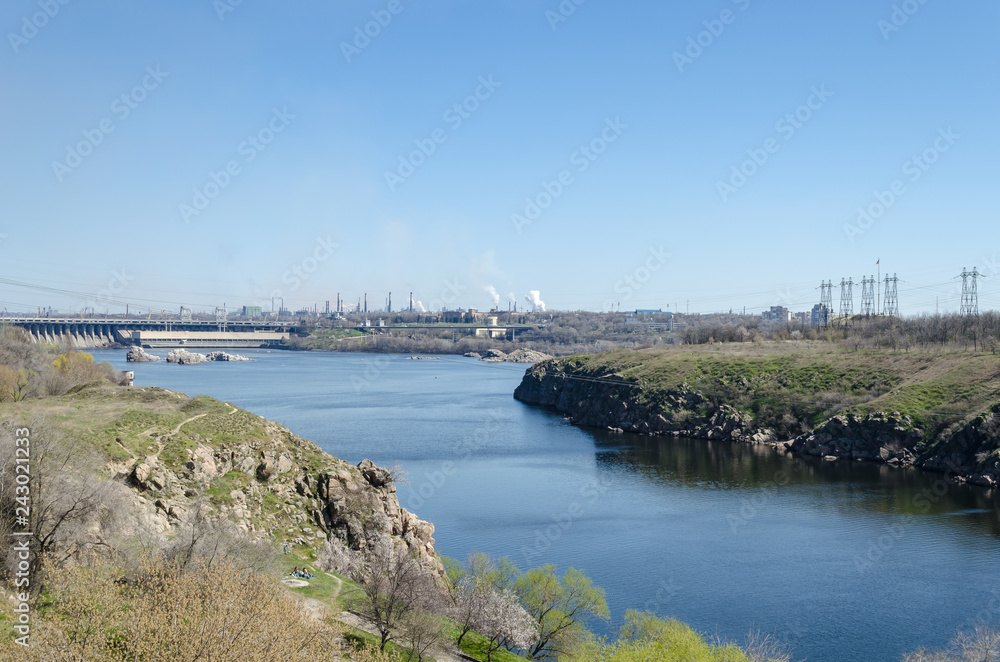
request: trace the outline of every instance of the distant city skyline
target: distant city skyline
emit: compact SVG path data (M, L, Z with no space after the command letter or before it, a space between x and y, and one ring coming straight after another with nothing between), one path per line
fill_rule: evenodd
M980 0L960 4L849 0L831 5L725 0L708 5L527 0L492 4L384 0L278 6L223 0L158 6L115 0L95 5L42 0L13 0L0 7L0 81L7 92L0 170L0 307L12 311L140 308L162 310L263 307L282 297L290 310L368 296L371 307L382 308L390 290L397 310L411 293L426 308L541 307L557 310L659 309L707 313L743 310L759 314L774 305L805 312L820 301L820 282L832 280L837 311L840 279L898 275L900 313L959 312L962 268L978 267L980 309L1000 309L1000 256L994 195L1000 134L996 121L999 5Z

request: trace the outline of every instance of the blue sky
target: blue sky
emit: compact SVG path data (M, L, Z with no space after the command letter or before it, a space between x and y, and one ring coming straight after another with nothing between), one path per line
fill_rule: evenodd
M819 299L818 283L881 272L898 273L902 313L958 309L955 274L974 265L991 277L980 282L980 307L1000 308L1000 262L995 199L1000 130L997 126L1000 5L982 0L793 2L729 0L696 3L587 0L292 2L205 0L163 3L8 0L0 7L2 119L0 278L72 292L67 294L0 285L0 306L119 309L107 296L144 310L268 303L276 294L291 308L368 293L371 306L381 306L390 290L397 309L411 292L427 306L489 307L494 286L504 307L537 289L550 309L663 308L708 312L783 304L805 310Z

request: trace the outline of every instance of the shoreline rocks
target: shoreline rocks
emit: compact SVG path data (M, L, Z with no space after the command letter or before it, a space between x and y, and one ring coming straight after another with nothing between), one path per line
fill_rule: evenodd
M160 361L161 357L152 355L146 352L143 347L138 345L131 347L126 355L126 362L153 362Z
M206 356L206 360L211 361L241 362L252 361L254 360L244 355L232 354L222 351L213 351Z
M614 375L573 374L556 363L537 365L529 369L513 394L515 399L530 404L551 407L575 424L614 431L653 435L665 435L770 445L779 451L831 461L846 460L879 462L894 466L912 466L931 471L947 473L957 481L989 487L1000 487L1000 403L945 438L928 441L926 431L919 428L911 417L895 413L875 412L863 416L850 414L834 416L807 433L788 440L777 439L773 430L758 427L752 415L725 404L716 406L700 392L685 385L671 391L652 391Z
M499 362L535 364L553 358L552 356L532 350L524 349L516 349L509 353L504 352L496 349L490 349L479 359L484 362ZM468 356L473 353L465 354Z
M206 356L202 354L188 351L183 349L176 349L169 352L165 360L169 363L174 363L186 365L202 363L208 360Z
M253 359L242 355L230 354L223 351L214 351L206 355L182 349L174 349L169 352L166 358L167 363L175 363L185 365L190 365L213 361L233 362L252 361Z

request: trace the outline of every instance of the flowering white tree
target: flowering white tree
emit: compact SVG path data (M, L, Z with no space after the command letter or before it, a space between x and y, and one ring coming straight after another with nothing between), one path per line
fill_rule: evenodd
M492 662L492 653L502 646L512 649L527 649L538 637L538 626L536 621L521 605L516 595L507 590L498 591L489 587L477 595L481 602L480 607L472 623L473 628L489 639L487 654L487 662Z

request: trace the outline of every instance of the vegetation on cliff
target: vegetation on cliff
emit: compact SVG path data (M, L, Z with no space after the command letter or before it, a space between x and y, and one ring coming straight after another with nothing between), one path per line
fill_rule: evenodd
M979 477L990 485L1000 473L997 431L1000 427L1000 364L993 355L959 351L852 351L828 344L784 343L659 347L566 357L541 363L529 369L514 396L530 403L554 406L582 424L617 427L638 432L681 434L748 441L801 441L800 446L814 454L881 459L881 448L888 448L893 458L946 471L954 464L954 474ZM865 435L866 430L882 437L865 441L869 446L836 443Z

